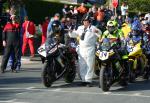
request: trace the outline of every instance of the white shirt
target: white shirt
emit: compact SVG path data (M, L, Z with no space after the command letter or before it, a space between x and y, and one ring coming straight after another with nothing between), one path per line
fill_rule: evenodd
M126 15L127 9L128 11L128 6L123 6L122 4L121 9L121 15Z
M82 40L80 39L79 42L80 46L85 46L83 47L91 46L95 46L95 44L97 40L97 39L102 33L99 29L92 25L90 26L85 30L86 32L84 38L84 40ZM81 37L81 36L84 31L84 26L82 25L81 27L80 25L76 31L75 30L71 33L69 33L69 36L75 38L79 36L80 37ZM95 33L95 30L98 30L98 33Z

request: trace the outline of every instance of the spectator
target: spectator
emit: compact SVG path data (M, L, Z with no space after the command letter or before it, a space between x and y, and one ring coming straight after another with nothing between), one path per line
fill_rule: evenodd
M84 15L88 15L91 19L93 22L94 16L92 10L92 8L89 8L88 12Z
M95 13L97 12L97 8L95 4L92 6L92 12Z
M125 1L124 3L123 1L121 8L121 13L123 21L124 22L125 21L126 13L127 11L128 13L128 6Z
M44 44L46 40L47 29L49 22L49 17L45 17L45 20L42 25L42 40L41 44Z
M63 17L65 17L65 18L69 16L70 16L70 10L67 4L65 4L63 10L62 8Z
M96 14L96 18L97 22L96 25L101 31L102 29L102 33L105 29L104 25L105 27L105 21L104 23L105 14L103 6L102 8L98 8L98 10Z
M85 15L88 11L86 7L85 7L84 3L82 3L80 4L82 5L77 8L78 12L78 17L79 15L78 19L79 18L78 22L80 22L84 14Z
M113 12L109 6L105 9L105 20L106 22L111 19L112 15L113 17Z
M25 51L26 51L27 44L29 44L31 55L30 57L33 58L35 54L34 45L34 39L35 29L35 25L32 21L28 20L28 16L25 16L25 20L23 24L22 23L23 33L23 43L22 50L22 54L25 55Z
M104 21L105 14L104 9L98 8L97 14L97 18L96 16L98 22L100 22Z
M85 3L81 3L81 7L80 5L77 9L80 14L83 15L86 13L87 13L88 10L87 9L84 4Z
M125 19L125 23L122 24L122 28L121 28L123 32L125 38L127 38L129 33L131 32L131 19L127 18Z
M73 18L74 10L74 8L71 4L69 7L69 11L70 13L69 18Z
M123 24L121 15L119 15L117 19L119 30L122 26L122 24Z
M73 14L71 15L73 15L73 19L77 19L78 11L77 10L77 6L75 6L73 10Z
M20 40L20 30L18 29L20 29L19 25L20 27L19 23L16 22L15 15L12 15L11 18L13 18L12 20L8 21L4 28L3 33L3 45L5 49L5 50L2 60L1 69L1 73L4 73L7 65L8 61L9 58L11 53L15 54L14 55L14 60L11 67L12 71L13 72L17 72L16 70L19 57Z

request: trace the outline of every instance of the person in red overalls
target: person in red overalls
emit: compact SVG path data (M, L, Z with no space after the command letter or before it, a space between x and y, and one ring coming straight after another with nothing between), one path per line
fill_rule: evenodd
M35 32L35 24L31 21L28 20L28 16L25 16L25 20L23 24L22 23L23 35L23 42L22 51L22 55L24 55L26 50L27 44L29 44L30 51L31 53L31 57L30 55L31 58L34 57L35 52L34 47L34 37L33 39Z
M42 40L41 45L45 43L47 36L46 37L47 33L47 29L49 22L49 18L47 17L45 17L45 20L42 25Z

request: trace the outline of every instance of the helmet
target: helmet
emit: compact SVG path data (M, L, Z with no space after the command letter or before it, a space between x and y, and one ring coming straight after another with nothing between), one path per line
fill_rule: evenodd
M141 30L141 25L139 21L134 21L131 26L131 29L137 31Z
M115 30L116 32L118 25L116 21L108 21L107 24L107 28L110 34L113 34Z
M53 21L52 25L52 29L54 33L57 33L61 31L61 23L58 21Z
M136 21L134 20L138 20L138 16L134 16L133 20Z
M141 26L140 22L138 21L134 21L131 26L132 32L133 37L134 36L138 36L140 34Z
M126 18L125 21L126 22L131 23L131 19L130 18Z
M112 26L117 27L117 22L115 21L108 21L107 24L107 26Z

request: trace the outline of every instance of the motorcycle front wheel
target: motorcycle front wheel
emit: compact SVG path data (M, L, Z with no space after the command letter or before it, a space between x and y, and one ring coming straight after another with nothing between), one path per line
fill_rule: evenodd
M48 71L49 66L48 63L44 63L44 66L43 67L41 77L42 75L42 81L45 87L51 87L52 83L53 83L52 78L49 74Z
M135 64L133 62L129 62L129 83L135 83L136 79L136 75L135 72L133 65Z
M68 66L67 70L64 76L64 79L66 83L72 83L74 81L76 74L76 69L75 65L71 65L69 66Z
M99 79L99 84L101 88L104 92L109 91L110 87L110 83L111 81L109 75L110 77L109 73L112 73L108 71L112 69L107 68L107 66L102 66L100 70Z

